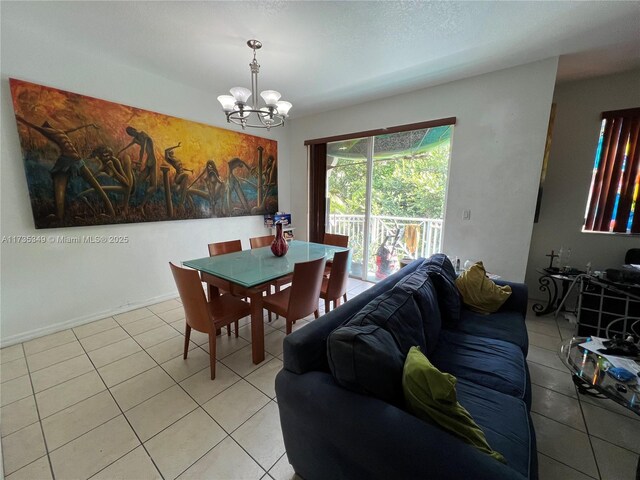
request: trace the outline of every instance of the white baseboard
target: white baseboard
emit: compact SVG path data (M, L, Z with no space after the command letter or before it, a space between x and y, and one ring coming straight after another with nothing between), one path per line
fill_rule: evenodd
M158 303L178 297L177 291L169 293L148 299L141 302L134 303L76 318L66 321L31 330L26 332L8 337L4 337L0 338L0 348L2 348L16 344L25 342L39 337L82 325L122 313Z

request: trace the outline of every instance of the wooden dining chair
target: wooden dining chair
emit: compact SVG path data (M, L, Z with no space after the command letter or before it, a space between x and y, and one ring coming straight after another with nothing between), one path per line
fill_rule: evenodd
M328 245L336 246L346 248L348 247L349 240L349 236L345 235L337 234L325 233L323 239L323 244ZM325 267L324 276L327 277L331 274L332 261L328 260Z
M208 244L209 256L215 256L230 253L237 252L242 250L241 240L232 240L230 241L220 242Z
M325 262L324 258L319 259L295 264L291 286L274 294L266 296L263 300L263 306L269 313L269 321L271 321L271 312L276 313L286 319L286 335L291 334L292 326L296 321L312 314L318 319L318 302L322 281Z
M249 238L250 244L250 248L252 249L266 247L271 245L275 239L275 235L264 235L266 236L255 237Z
M232 241L219 242L208 244L208 250L210 256L214 256L226 254L235 252L242 251L241 240L230 240ZM239 324L237 320L235 323L235 337L237 338L239 334L238 330L239 328ZM227 335L230 336L231 334L231 327L229 324L227 327ZM233 295L238 296L233 290L233 286L232 285L229 293Z
M349 236L337 234L325 233L324 236L323 244L347 248L349 240Z
M184 351L183 358L187 360L191 329L208 334L209 338L209 346L211 379L215 379L216 349L216 331L235 322L236 326L239 319L251 314L251 306L239 298L226 294L207 300L197 271L177 266L170 262L170 266L184 309L186 322Z
M340 305L342 298L346 303L347 299L347 286L349 270L349 260L350 250L339 252L335 252L331 269L331 275L327 278L323 276L320 294L320 298L324 299L325 303L325 313L329 313L332 300L335 308Z

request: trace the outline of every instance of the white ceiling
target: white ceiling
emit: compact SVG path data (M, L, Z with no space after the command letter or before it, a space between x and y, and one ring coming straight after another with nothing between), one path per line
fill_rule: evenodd
M278 89L294 106L290 114L294 117L331 109L341 104L352 104L560 55L559 81L616 72L640 66L640 2L439 2L417 1L304 2L274 1L250 2L1 2L2 28L12 28L53 40L63 48L80 49L149 71L198 88L220 94L232 86L250 86L248 66L252 54L245 41L255 37L265 44L259 53L261 89Z

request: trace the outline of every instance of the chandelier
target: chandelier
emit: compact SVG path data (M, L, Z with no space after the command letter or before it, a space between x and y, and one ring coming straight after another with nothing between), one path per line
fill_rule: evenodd
M235 87L230 89L231 95L221 95L217 97L222 106L228 122L239 125L244 129L248 127L269 129L283 125L289 111L292 106L290 102L280 100L281 94L274 90L264 90L260 94L266 106L259 106L257 97L258 87L258 75L260 66L256 59L256 51L262 47L262 42L252 39L246 43L253 51L253 61L249 64L251 73L251 90L243 87ZM253 99L251 104L247 103L249 98Z

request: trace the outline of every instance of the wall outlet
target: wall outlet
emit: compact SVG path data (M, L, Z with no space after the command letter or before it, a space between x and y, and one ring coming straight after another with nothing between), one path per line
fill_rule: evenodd
M470 220L471 216L471 210L463 210L463 217L462 215L463 220Z

